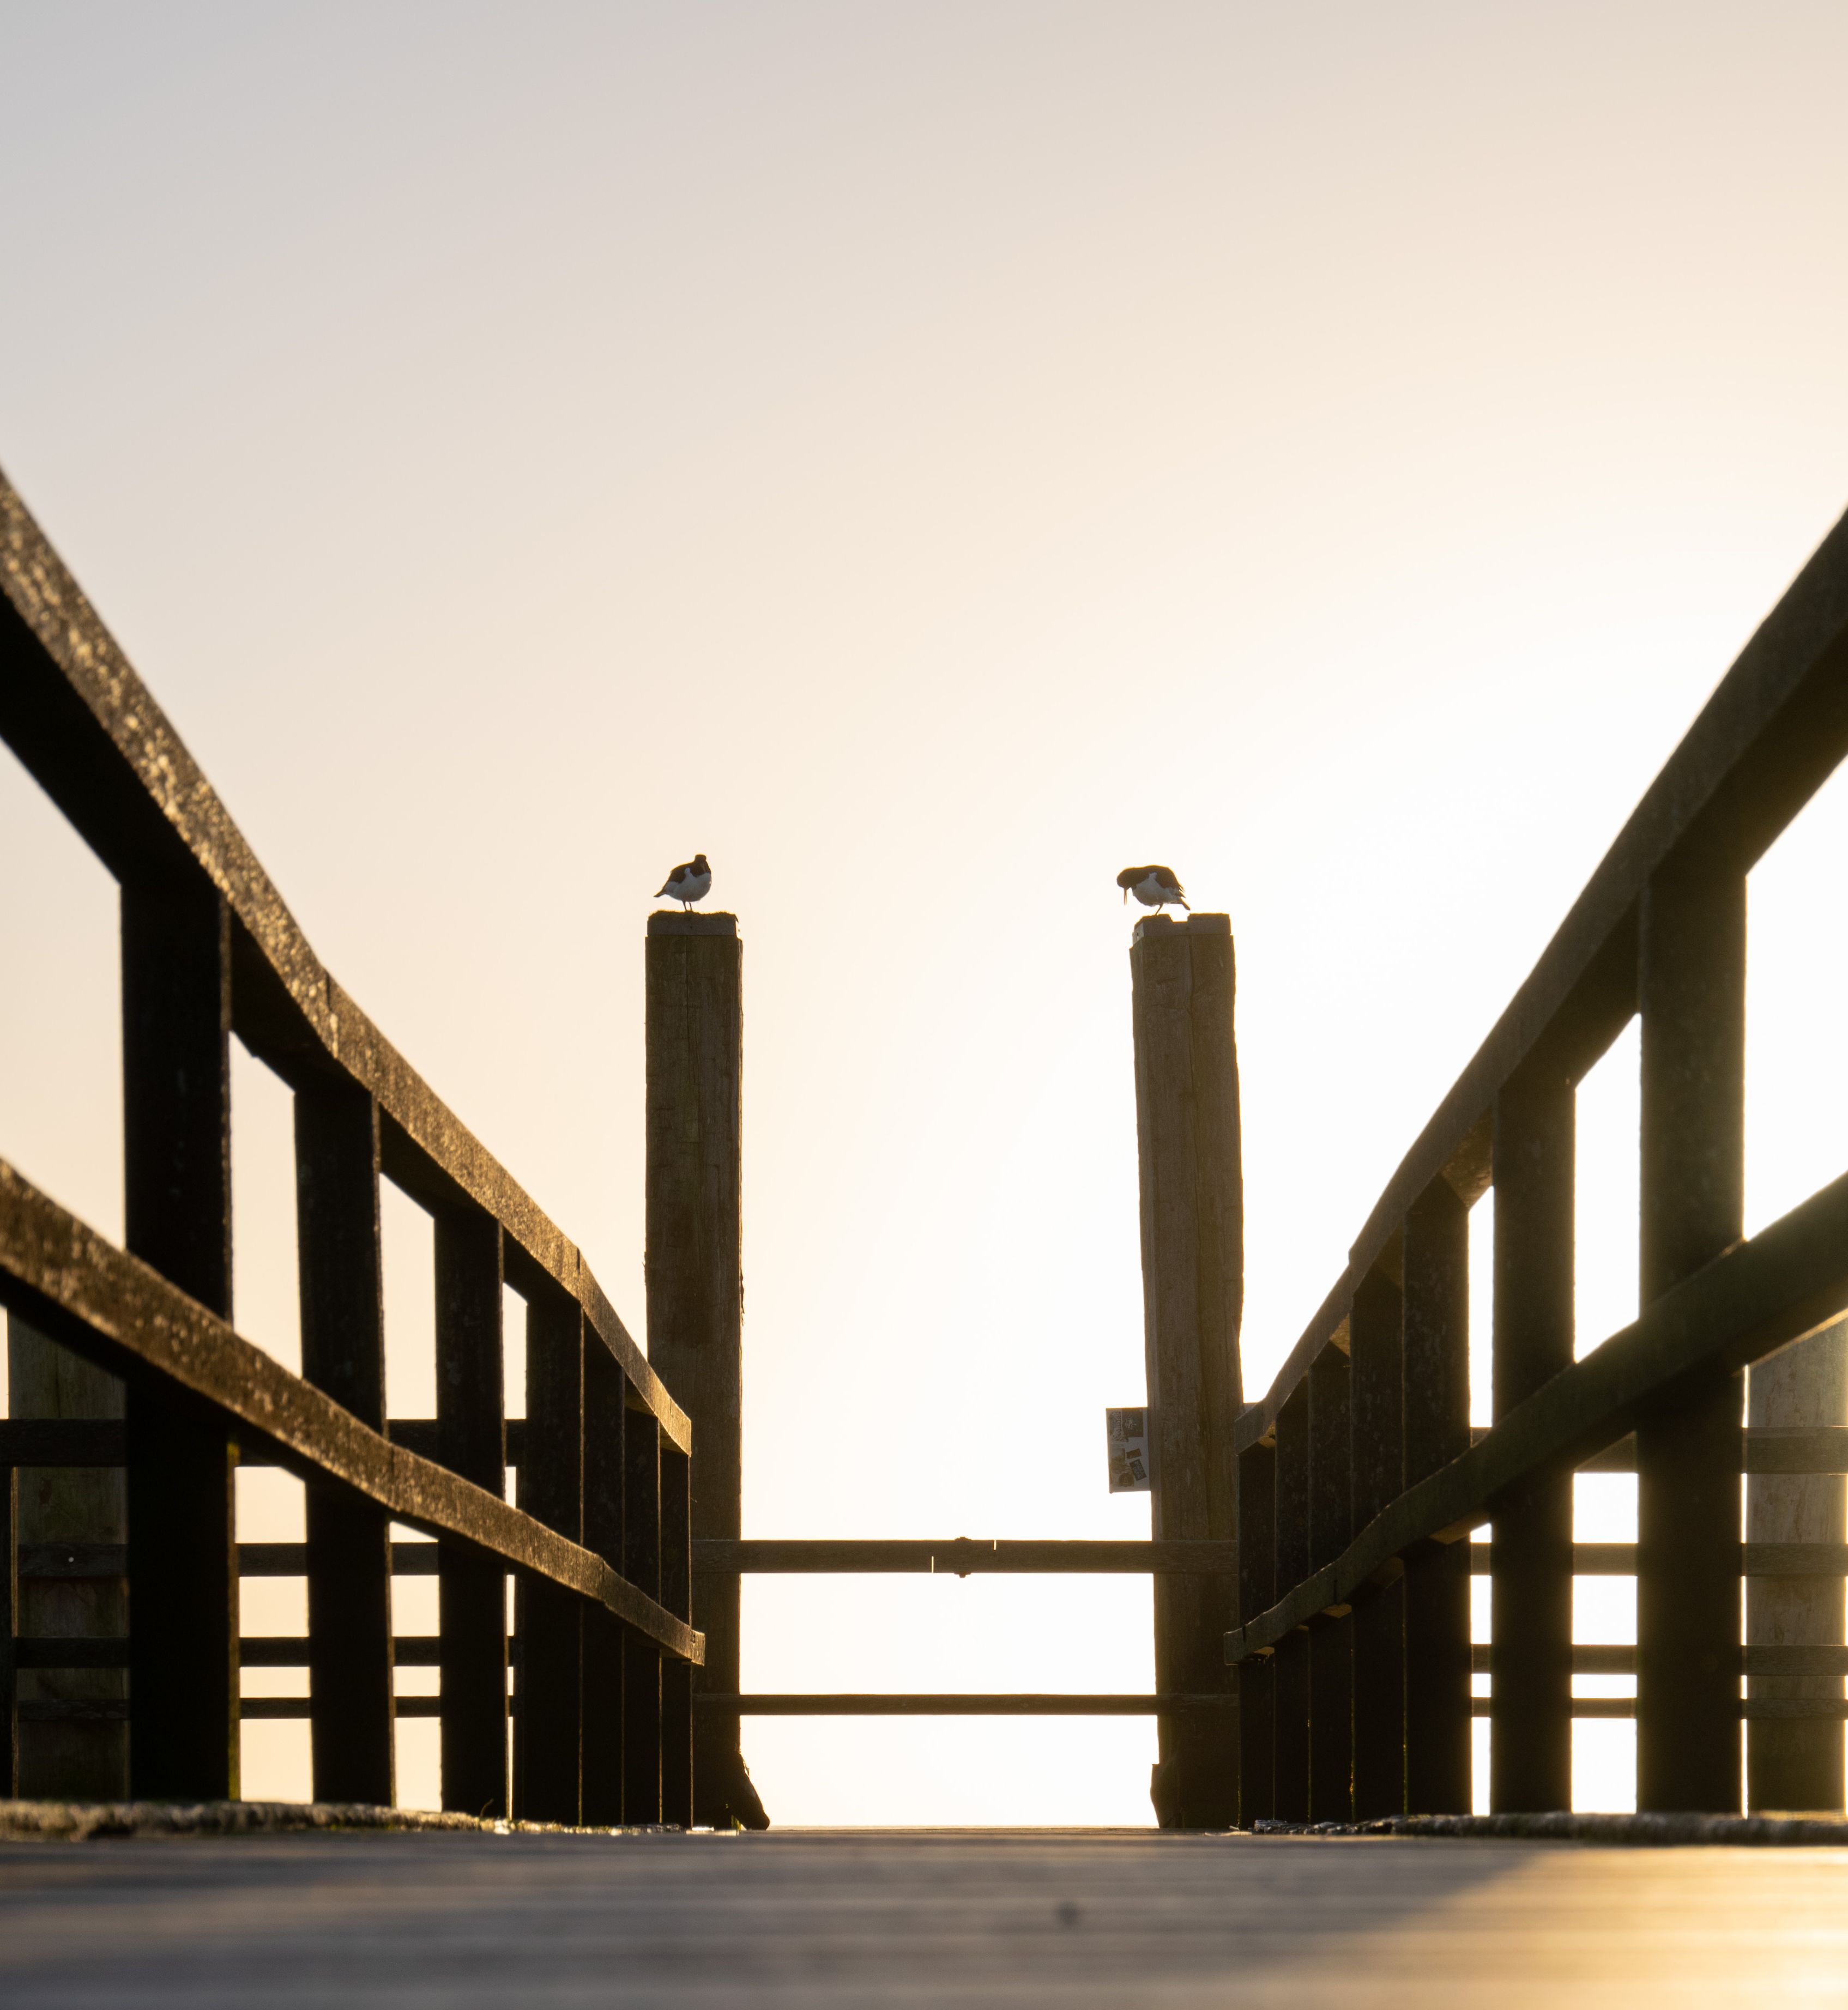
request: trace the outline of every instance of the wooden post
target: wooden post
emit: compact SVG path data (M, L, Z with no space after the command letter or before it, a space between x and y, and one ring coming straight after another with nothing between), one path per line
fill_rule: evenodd
M1353 1524L1352 1481L1352 1383L1349 1329L1345 1324L1338 1337L1324 1347L1309 1370L1310 1567L1322 1568L1337 1559L1352 1539ZM1341 1611L1320 1615L1310 1628L1310 1820L1349 1822L1353 1817L1353 1629L1351 1612Z
M1235 954L1228 916L1201 914L1179 924L1162 914L1138 922L1131 947L1146 1371L1153 1454L1153 1525L1156 1538L1237 1538L1238 1485L1232 1432L1242 1403L1238 1346L1243 1287L1242 1204L1237 1066L1234 1035ZM1159 1691L1204 1693L1230 1686L1221 1642L1239 1610L1237 1575L1158 1575L1154 1581L1156 1682ZM1237 1820L1239 1742L1224 1722L1205 1714L1158 1719L1159 1756L1150 1793L1162 1827L1225 1828Z
M238 1798L240 1773L239 1606L233 1482L237 1444L223 1417L169 1390L137 1383L126 1390L126 1492L130 1632L130 1791L137 1799L201 1800ZM129 1249L221 1319L232 1319L229 1039L231 1017L230 919L225 899L202 882L174 885L128 880L121 889L126 1243Z
M1747 1724L1747 1789L1750 1810L1841 1811L1844 1806L1844 1727L1838 1718L1752 1720ZM1753 1365L1748 1376L1748 1422L1758 1429L1786 1430L1848 1423L1848 1324L1839 1322ZM1844 1579L1839 1575L1811 1578L1751 1578L1746 1580L1746 1636L1748 1645L1841 1646L1844 1635ZM1844 1540L1845 1482L1836 1475L1751 1475L1746 1483L1747 1542L1840 1544ZM1843 1687L1839 1676L1749 1677L1748 1696L1755 1700L1839 1702Z
M582 1621L581 1820L586 1826L618 1826L624 1821L624 1628L604 1607L586 1603ZM626 1568L624 1533L627 1383L624 1372L598 1335L587 1330L584 1355L584 1543L620 1573Z
M741 1534L741 946L733 914L657 912L649 918L646 949L646 1280L649 1361L692 1420L691 1531L694 1539L737 1539ZM695 1717L695 1820L702 1826L765 1828L769 1823L741 1754L739 1718L728 1712L699 1711ZM707 1660L693 1678L696 1689L737 1694L740 1680L740 1582L737 1575L701 1573L692 1586L693 1625L705 1634Z
M1297 1385L1280 1408L1276 1427L1275 1592L1280 1600L1301 1582L1310 1571L1310 1392L1306 1379ZM1297 1629L1279 1642L1274 1660L1274 1800L1278 1820L1306 1822L1309 1818L1310 1682L1310 1637L1306 1629Z
M1733 1374L1674 1409L1644 1416L1638 1426L1637 1806L1641 1811L1736 1812L1740 1806L1738 1667L1740 1625L1739 1436L1743 1412L1742 1377ZM1641 1009L1640 1302L1644 1307L1720 1253L1743 1234L1746 886L1743 872L1692 868L1659 873L1645 891L1641 912L1639 990Z
M1269 1609L1277 1600L1276 1552L1277 1458L1274 1439L1248 1447L1239 1457L1240 1493L1239 1529L1241 1614L1254 1616ZM1246 1662L1237 1670L1239 1692L1240 1826L1245 1827L1275 1814L1275 1658L1274 1655Z
M581 1820L582 1699L582 1621L585 1602L561 1586L525 1579L515 1587L521 1658L517 1677L520 1707L515 1725L514 1807L518 1818L578 1825ZM526 1512L575 1543L583 1540L585 1320L579 1306L562 1291L546 1289L528 1299L527 1317L527 1412L524 1448L518 1476L520 1503Z
M1571 1807L1571 1677L1573 1596L1573 1494L1570 1474L1532 1481L1496 1511L1491 1567L1492 1694L1490 1798L1495 1813L1563 1810ZM1498 1420L1573 1360L1575 1103L1573 1082L1543 1055L1524 1065L1497 1096L1494 1122L1494 1231L1493 1408Z
M1467 1451L1469 1446L1468 1211L1464 1200L1440 1177L1408 1210L1405 1231L1403 1328L1406 1483L1414 1484ZM1423 1544L1406 1558L1406 1795L1408 1812L1469 1813L1472 1803L1470 1544L1466 1542Z
M386 1429L378 1110L370 1095L332 1078L297 1087L294 1103L299 1284L303 1376L375 1429ZM390 1805L395 1802L393 1665L389 1517L382 1510L329 1481L310 1478L305 1489L313 1792L317 1800Z
M120 1706L126 1692L125 1672L119 1668L23 1671L21 1685L28 1699L102 1706L92 1719L25 1722L17 1730L17 1792L27 1798L101 1801L124 1798L128 1785L128 1725L103 1717L101 1710ZM27 1468L17 1472L14 1532L18 1542L121 1544L126 1536L124 1476L119 1468ZM8 1320L11 1415L18 1418L121 1418L125 1409L123 1383L45 1337L14 1314ZM4 1561L13 1596L3 1649L10 1655L13 1632L23 1637L122 1636L129 1630L126 1581L119 1577L16 1581L16 1552L9 1540ZM0 1476L12 1499L14 1473L8 1468Z
M1402 1297L1394 1270L1402 1259L1402 1238L1361 1282L1350 1318L1352 1425L1352 1525L1358 1534L1403 1490ZM1406 1613L1403 1575L1356 1596L1354 1613L1353 1791L1356 1818L1361 1820L1406 1812Z
M506 1488L502 1240L499 1224L489 1216L458 1212L439 1214L435 1223L437 1420L440 1463L499 1497ZM441 1774L443 1808L494 1819L508 1813L506 1571L500 1562L439 1542Z

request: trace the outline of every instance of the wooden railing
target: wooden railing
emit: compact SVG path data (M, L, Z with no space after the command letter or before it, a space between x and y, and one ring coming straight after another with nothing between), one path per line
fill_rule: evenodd
M440 1717L442 1805L473 1813L588 1823L691 1821L691 1674L704 1644L690 1623L689 1424L570 1242L422 1081L322 967L217 797L12 490L0 479L0 734L120 885L126 1248L116 1248L0 1163L0 1298L14 1317L126 1384L123 1422L10 1421L0 1459L0 1792L16 1791L22 1719L126 1716L129 1790L139 1798L207 1799L237 1795L240 1718L301 1713L311 1721L317 1799L391 1803L394 1715ZM292 1374L234 1330L231 1294L229 1040L233 1034L293 1090L303 1373ZM386 1178L434 1216L438 1416L386 1421L379 1194ZM116 1464L126 1469L126 1543L18 1547L16 1468ZM126 1578L133 1621L125 1637L19 1638L20 1584L35 1575ZM238 1461L281 1465L306 1481L305 1545L240 1546L230 1483ZM239 1575L275 1567L306 1575L309 1628L302 1640L240 1639ZM126 1699L113 1706L20 1699L19 1668L127 1667ZM503 1286L527 1304L528 1413L510 1458L501 1336ZM405 1569L432 1569L440 1585L438 1634L393 1641L390 1579ZM308 1667L308 1698L243 1699L241 1664ZM438 1667L439 1698L395 1697L398 1664ZM517 1586L511 1778L506 1584ZM393 1545L394 1522L436 1539ZM504 1499L510 1461L519 1469L518 1504Z
M1569 1808L1573 1717L1635 1713L1640 1809L1728 1812L1741 1806L1740 1718L1840 1718L1840 1698L1745 1700L1741 1674L1840 1676L1848 1653L1839 1644L1741 1647L1741 1576L1841 1577L1848 1558L1841 1543L1741 1544L1740 1471L1837 1474L1848 1468L1840 1429L1742 1433L1742 1369L1823 1326L1848 1305L1848 1177L1747 1240L1743 1231L1746 875L1848 752L1848 525L1837 527L1744 651L1637 808L1537 966L1388 1185L1336 1284L1264 1397L1239 1422L1239 1614L1224 1646L1239 1675L1242 1816L1331 1821L1470 1807L1472 1712L1490 1717L1490 1800L1498 1812ZM1574 1335L1574 1091L1633 1017L1641 1017L1640 1316L1578 1359ZM1494 1186L1493 1425L1473 1444L1469 1422L1469 1210ZM1639 1479L1636 1545L1574 1547L1573 1472L1627 1464ZM1574 1648L1573 1578L1598 1569L1636 1574L1638 1630L1634 1650ZM1493 1647L1472 1650L1468 1580L1473 1568L1491 1577ZM1574 1699L1573 1673L1634 1671L1636 1699ZM1832 1769L1805 1806L1841 1806L1839 1740ZM1492 1696L1473 1699L1471 1673L1492 1668ZM1487 1522L1492 1545L1465 1539Z

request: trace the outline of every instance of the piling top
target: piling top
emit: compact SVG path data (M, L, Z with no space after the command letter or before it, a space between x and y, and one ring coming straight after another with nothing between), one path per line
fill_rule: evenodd
M1150 932L1159 930L1186 932L1203 936L1230 936L1230 915L1224 913L1192 913L1185 920L1178 920L1164 912L1144 917L1135 923L1132 940L1140 941Z
M722 911L702 914L676 910L653 911L648 918L648 936L736 936L738 930L736 914Z

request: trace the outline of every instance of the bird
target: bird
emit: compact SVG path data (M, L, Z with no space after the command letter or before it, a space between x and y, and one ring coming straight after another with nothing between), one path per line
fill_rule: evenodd
M701 851L691 861L676 865L655 897L669 897L678 900L688 912L693 904L703 898L711 889L712 872L705 855Z
M1192 912L1185 897L1185 890L1172 869L1164 865L1149 865L1128 867L1118 874L1116 882L1124 891L1125 903L1132 891L1141 904L1159 909L1167 904L1178 904Z

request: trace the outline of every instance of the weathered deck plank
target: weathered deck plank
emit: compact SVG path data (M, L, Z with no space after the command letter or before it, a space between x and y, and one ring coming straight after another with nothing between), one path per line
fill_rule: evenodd
M1701 2005L1754 1998L1815 2002L1848 1997L1848 1850L1607 1849L1531 1844L1185 1837L1139 1833L779 1833L765 1836L357 1836L0 1845L0 1995L14 2008L243 2005L641 2006L928 2005Z

